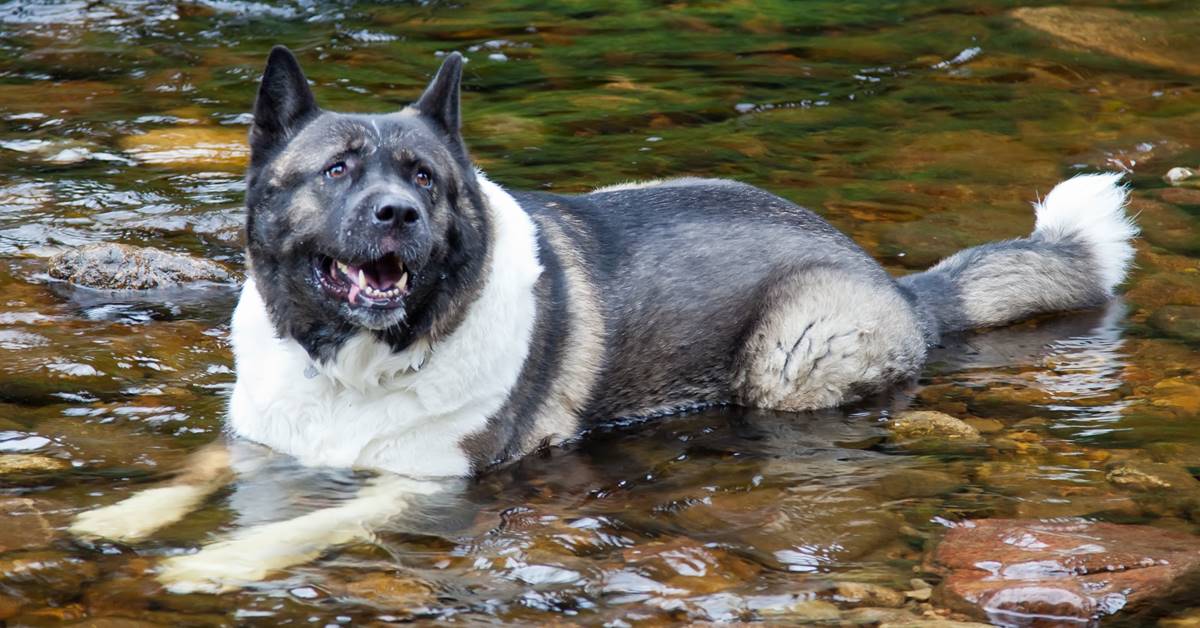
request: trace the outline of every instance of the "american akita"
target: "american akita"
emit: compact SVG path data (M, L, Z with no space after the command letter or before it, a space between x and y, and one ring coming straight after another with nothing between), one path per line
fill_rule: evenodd
M321 111L294 56L282 47L270 54L255 107L246 195L249 275L231 324L237 379L228 414L232 434L294 456L308 465L370 468L390 473L345 505L235 533L233 538L168 561L162 576L179 590L220 589L316 556L323 548L358 537L416 495L444 489L438 478L466 476L571 437L595 422L725 403L797 411L840 405L913 378L942 334L1007 323L1033 314L1098 306L1125 276L1136 228L1123 212L1126 194L1116 174L1078 176L1057 186L1036 208L1036 228L1028 237L967 249L918 274L893 279L863 250L817 215L771 193L731 180L685 178L620 185L577 196L508 191L484 177L472 164L460 131L461 55L450 54L418 102L398 112L376 116ZM227 480L224 454L212 449L180 480L78 518L76 533L134 541L179 518Z

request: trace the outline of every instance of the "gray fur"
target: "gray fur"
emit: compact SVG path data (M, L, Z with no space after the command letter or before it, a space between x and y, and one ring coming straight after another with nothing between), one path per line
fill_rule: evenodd
M986 244L960 251L926 271L901 278L898 283L908 292L927 324L926 336L935 343L941 334L1001 325L1041 313L1096 307L1107 301L1108 295L1091 265L1092 257L1086 243L1071 238L1049 240L1036 233L1030 237Z

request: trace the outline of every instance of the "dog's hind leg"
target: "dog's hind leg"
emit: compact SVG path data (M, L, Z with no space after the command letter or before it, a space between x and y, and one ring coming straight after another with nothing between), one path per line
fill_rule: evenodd
M181 519L198 508L206 498L231 481L230 453L222 442L205 447L189 457L184 472L165 485L141 491L119 503L82 513L76 517L69 529L70 533L79 538L99 538L128 543L140 541L157 531Z
M861 276L838 268L816 267L799 270L775 283L767 292L762 316L748 336L733 379L735 399L743 405L789 411L801 411L834 406L853 401L918 373L926 354L925 336L913 308L891 281L882 276Z
M263 580L275 572L311 561L330 548L355 541L369 539L375 529L403 512L421 497L448 489L445 482L416 480L388 474L376 478L351 499L340 505L315 511L295 518L238 530L230 538L202 547L197 553L169 558L160 565L159 579L173 592L224 592Z

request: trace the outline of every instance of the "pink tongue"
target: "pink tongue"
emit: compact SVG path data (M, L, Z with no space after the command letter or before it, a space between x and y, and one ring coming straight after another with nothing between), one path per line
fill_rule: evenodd
M356 300L360 290L359 286L356 284L352 284L349 291L348 299L350 304L352 305L356 304Z

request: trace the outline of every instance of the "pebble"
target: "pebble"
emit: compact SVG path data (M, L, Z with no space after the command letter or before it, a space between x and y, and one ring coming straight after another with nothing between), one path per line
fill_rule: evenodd
M1172 186L1179 185L1196 178L1196 172L1190 168L1184 167L1173 167L1163 177L1164 181Z

